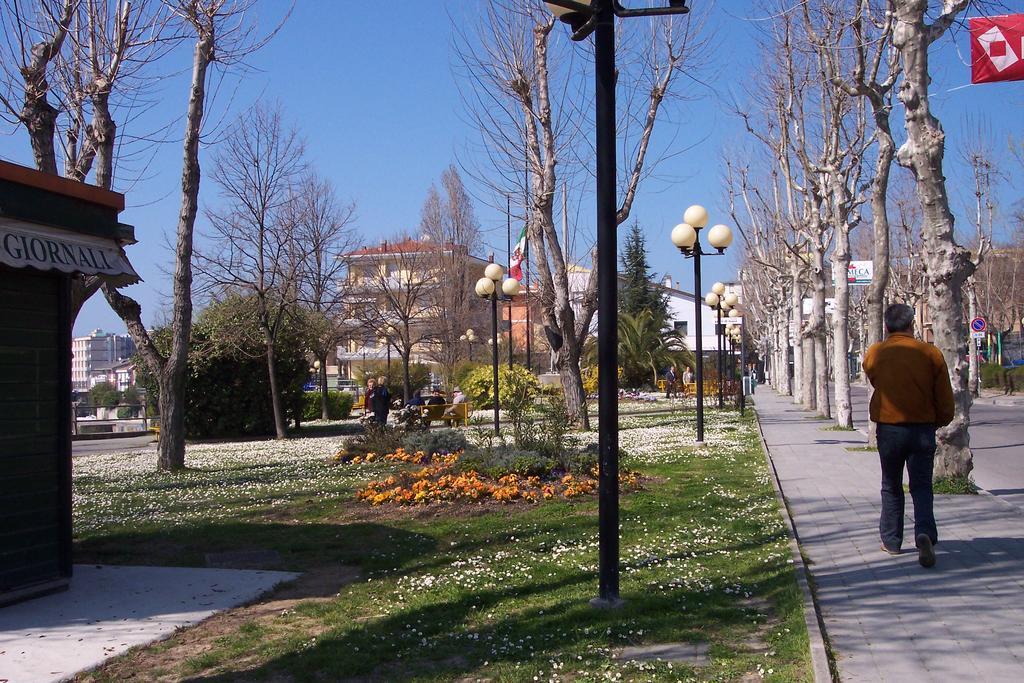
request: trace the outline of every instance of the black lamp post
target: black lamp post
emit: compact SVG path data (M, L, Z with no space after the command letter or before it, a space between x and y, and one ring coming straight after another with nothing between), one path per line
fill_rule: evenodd
M492 369L493 391L494 429L496 436L500 436L499 396L498 349L498 302L502 293L511 297L518 293L519 287L519 281L513 278L505 278L504 270L499 264L491 262L487 265L484 271L484 276L477 281L475 288L476 294L482 298L490 300L492 316Z
M614 607L620 604L619 589L618 418L617 345L617 247L615 53L615 18L684 14L689 11L684 0L668 0L665 6L627 9L617 0L547 0L547 7L573 30L572 40L581 41L594 33L595 57L596 193L598 293L599 447L599 597L591 603L598 607Z
M738 297L729 315L730 325L732 329L731 336L735 345L739 345L739 352L738 361L740 369L740 411L741 415L745 415L745 396L747 373L747 365L745 349L745 336L742 323L743 319L742 313L735 304L738 303Z
M469 356L469 360L473 361L473 343L477 338L473 329L469 328L466 332L460 336L459 340L467 343Z
M701 256L723 255L726 248L732 243L732 233L729 227L721 224L713 226L708 232L708 240L715 252L704 252L698 233L708 224L708 214L704 206L694 205L686 210L683 218L684 222L676 226L671 233L672 242L686 258L692 258L694 262L694 292L699 295L701 288ZM695 299L696 353L696 446L704 446L704 400L702 303Z

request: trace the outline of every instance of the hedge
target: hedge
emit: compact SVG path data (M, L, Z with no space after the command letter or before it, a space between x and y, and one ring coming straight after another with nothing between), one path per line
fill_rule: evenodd
M354 402L354 394L350 392L336 391L328 391L328 416L330 420L341 420L346 419L350 416ZM308 421L322 419L321 395L319 391L304 393L303 420Z

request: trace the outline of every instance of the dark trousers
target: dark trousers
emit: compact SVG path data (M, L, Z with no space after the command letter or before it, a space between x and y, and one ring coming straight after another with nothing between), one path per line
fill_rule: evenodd
M881 468L881 512L879 530L882 542L890 550L900 550L903 539L905 498L903 488L903 471L905 465L909 475L909 486L914 508L915 527L914 536L926 533L935 544L938 540L933 508L933 495L932 486L933 464L936 447L934 426L911 424L901 425L877 424L877 439Z

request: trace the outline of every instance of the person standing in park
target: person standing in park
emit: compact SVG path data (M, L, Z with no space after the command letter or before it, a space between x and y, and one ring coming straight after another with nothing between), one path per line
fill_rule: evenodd
M380 376L377 380L377 388L374 395L373 410L377 422L383 425L387 423L389 413L391 406L391 395L387 385L387 376Z
M677 393L677 380L678 378L675 366L670 366L665 374L666 399L670 398Z
M865 355L863 368L874 389L870 403L870 417L877 425L877 441L881 466L881 512L879 528L883 551L899 555L903 539L905 498L903 490L903 468L907 468L915 518L915 539L921 566L932 567L935 563L934 546L938 541L933 508L932 480L937 428L948 425L954 417L954 400L947 365L941 352L933 345L917 340L913 335L914 309L904 304L892 304L884 313L886 339L871 346Z

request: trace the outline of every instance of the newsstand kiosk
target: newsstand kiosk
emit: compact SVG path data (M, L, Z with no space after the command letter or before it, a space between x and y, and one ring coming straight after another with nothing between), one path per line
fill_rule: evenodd
M117 222L124 205L123 195L5 162L0 160L0 605L67 588L72 575L71 405L71 280L75 275L104 275L121 285L139 280L121 247L134 241L133 228Z

